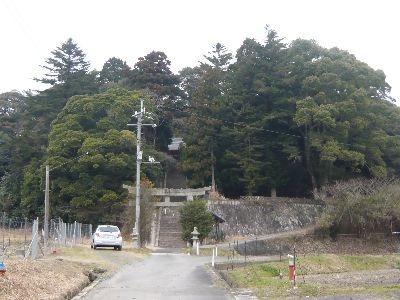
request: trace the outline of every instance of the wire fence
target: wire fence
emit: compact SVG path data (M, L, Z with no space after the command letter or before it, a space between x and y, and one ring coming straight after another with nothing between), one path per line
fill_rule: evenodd
M400 253L400 234L397 235L389 233L371 233L365 237L361 237L356 234L338 234L333 238L329 236L314 234L287 235L283 232L282 235L278 235L270 237L266 236L253 236L246 239L240 239L229 242L219 244L219 247L231 253L231 255L225 257L240 259L247 262L256 261L268 257L279 257L286 256L292 252L295 245L299 252L306 255L314 253L322 253L326 252L333 253L352 254L356 253L361 254L383 254ZM212 247L210 245L204 247Z
M234 241L219 247L219 259L214 266L218 269L223 270L223 269L227 270L236 268L258 263L268 263L282 261L286 259L290 250L285 247L280 246L280 247L273 249L265 247L265 242L256 239L248 241L246 240L236 240ZM218 251L214 249L214 253Z
M244 268L246 275L252 277L257 278L261 276L260 272L261 268L253 265L266 264L272 263L278 271L276 275L283 279L289 280L293 284L301 284L306 282L306 275L308 275L308 268L304 264L308 257L318 255L322 253L329 253L348 254L355 255L353 251L357 249L359 255L372 253L387 254L400 253L400 237L386 233L372 233L366 238L361 238L357 235L349 234L341 234L332 239L330 244L327 240L319 245L316 242L320 236L309 234L296 238L288 240L277 241L266 239L260 239L256 236L246 240L236 240L218 245L202 247L200 253L211 256L210 261L212 265L225 280L229 285L234 286L229 277L225 271L230 271L240 268ZM344 247L347 243L348 248Z
M1 235L0 237L1 245L0 262L7 256L22 256L26 258L30 257L34 259L57 251L57 249L76 246L80 244L82 245L90 243L92 232L92 224L84 224L77 222L65 223L61 218L50 220L49 225L49 232L48 241L46 245L44 239L44 225L38 218L31 220L24 218L19 218L9 217L4 211L0 216Z

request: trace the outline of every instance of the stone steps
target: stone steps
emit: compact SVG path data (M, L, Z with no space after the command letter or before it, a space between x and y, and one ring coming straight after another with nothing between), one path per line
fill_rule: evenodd
M179 214L178 209L170 208L165 211L162 209L160 217L160 226L158 242L158 247L169 248L181 248L186 246L186 243L181 239L182 231L181 225L179 223Z

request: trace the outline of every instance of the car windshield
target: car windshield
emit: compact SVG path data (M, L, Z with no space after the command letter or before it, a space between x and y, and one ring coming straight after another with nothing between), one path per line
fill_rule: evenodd
M103 232L117 232L119 231L118 227L110 226L103 226L105 227L100 227L99 226L98 231Z

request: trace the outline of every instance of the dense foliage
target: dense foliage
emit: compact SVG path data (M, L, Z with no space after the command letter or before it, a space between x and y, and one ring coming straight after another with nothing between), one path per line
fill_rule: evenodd
M193 237L191 233L196 226L199 233L199 239L201 243L204 238L208 236L212 229L214 224L214 219L211 213L207 210L207 202L199 200L194 201L186 202L180 210L180 214L179 221L182 226L182 238L184 241L191 242L191 238Z
M216 167L215 174L218 190L227 196L252 195L310 196L310 192L333 180L360 176L373 177L383 177L389 175L398 175L399 169L400 140L399 135L399 108L390 102L389 88L382 71L376 71L347 52L336 48L326 49L317 45L314 41L296 40L289 45L284 43L273 30L268 30L264 45L252 39L245 40L237 52L235 62L223 69L217 63L206 69L201 66L186 71L182 75L187 93L190 97L190 116L185 139L187 146L180 166L192 186L200 186L212 182L211 156ZM219 88L217 94L207 80L214 73L219 74L219 78L212 81Z
M310 196L331 181L355 178L381 178L400 175L400 111L390 97L390 88L382 71L373 69L348 52L335 48L327 49L320 46L314 41L298 39L288 44L273 30L267 28L264 42L245 39L234 57L218 42L198 66L185 68L177 75L170 70L171 63L166 54L160 51L153 51L139 58L133 68L120 58L112 57L105 62L100 72L91 69L85 54L71 38L51 52L43 67L46 72L38 81L49 84L49 89L35 93L14 91L0 95L0 208L14 215L42 215L43 205L44 168L47 163L51 166L51 192L52 216L77 217L82 221L101 220L117 220L126 203L126 192L122 188L122 182L135 182L135 133L125 125L132 122L131 116L138 107L139 96L146 99L146 107L153 112L157 128L147 127L143 129L144 152L165 161L160 167L144 166L143 175L153 182L162 182L171 158L164 154L173 135L183 135L185 146L181 151L178 166L191 187L209 186L226 196L255 195ZM178 131L173 124L181 124Z

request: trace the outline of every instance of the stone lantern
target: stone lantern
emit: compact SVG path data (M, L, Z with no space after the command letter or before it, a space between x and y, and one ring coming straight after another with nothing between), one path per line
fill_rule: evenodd
M191 233L193 237L191 238L193 242L193 250L196 250L196 254L199 255L199 237L198 237L200 233L198 232L197 227L194 227L193 233L192 231Z

